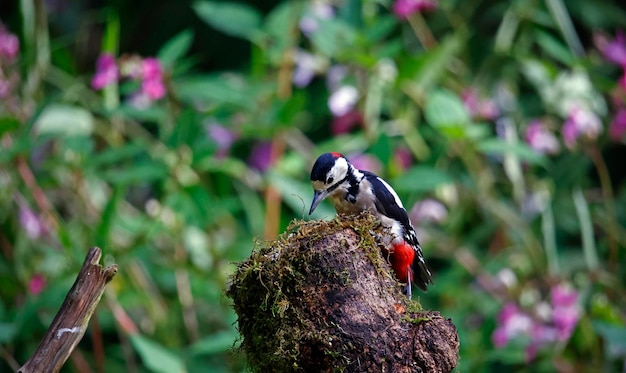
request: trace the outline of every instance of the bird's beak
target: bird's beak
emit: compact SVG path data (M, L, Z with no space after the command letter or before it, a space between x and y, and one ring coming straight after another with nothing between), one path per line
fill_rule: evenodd
M314 193L314 195L313 200L310 209L309 214L310 216L322 200L326 198L328 194L328 190L317 191L317 189Z

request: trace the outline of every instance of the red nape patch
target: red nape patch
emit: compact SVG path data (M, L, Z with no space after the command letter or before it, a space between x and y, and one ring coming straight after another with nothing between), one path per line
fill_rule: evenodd
M409 273L412 281L413 277L413 271L412 266L415 255L415 251L412 246L405 242L400 243L395 243L392 245L393 249L389 254L389 261L397 277L400 282L407 283L409 279Z
M330 154L332 154L335 158L339 158L343 156L341 153L337 152L330 152Z

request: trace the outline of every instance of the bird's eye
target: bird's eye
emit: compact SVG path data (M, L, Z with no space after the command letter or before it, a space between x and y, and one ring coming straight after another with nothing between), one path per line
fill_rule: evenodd
M326 183L329 184L330 184L335 180L333 179L335 178L332 177L328 178Z

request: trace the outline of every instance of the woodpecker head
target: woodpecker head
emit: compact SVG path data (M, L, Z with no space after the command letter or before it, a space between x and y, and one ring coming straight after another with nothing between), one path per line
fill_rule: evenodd
M348 161L342 154L335 152L323 153L316 161L311 172L311 181L314 191L314 195L309 214L312 214L321 201L327 197L339 192L342 189L338 187L347 182L348 174L350 170L350 165Z

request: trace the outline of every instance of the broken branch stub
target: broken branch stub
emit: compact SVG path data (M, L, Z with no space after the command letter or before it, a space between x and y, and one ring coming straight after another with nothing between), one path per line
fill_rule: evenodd
M117 265L112 265L106 268L100 267L101 249L94 247L89 250L81 269L72 287L47 331L45 336L32 356L18 371L18 373L45 372L58 372L84 335L90 319L93 314L106 286L117 273Z
M330 221L295 222L281 238L254 252L249 259L239 264L226 295L233 299L240 333L243 337L241 347L246 354L251 368L255 371L327 371L450 372L458 362L459 340L455 325L437 312L423 311L417 302L411 301L401 294L402 285L397 282L380 250L380 238L386 234L370 213L357 216L341 217Z

